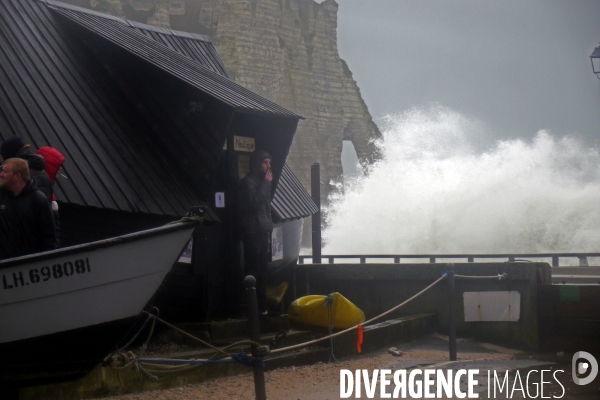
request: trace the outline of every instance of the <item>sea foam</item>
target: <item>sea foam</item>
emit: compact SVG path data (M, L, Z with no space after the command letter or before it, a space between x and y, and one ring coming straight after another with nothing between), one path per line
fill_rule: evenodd
M346 182L344 189L330 198L329 206L324 212L327 223L323 236L326 244L322 254L405 254L482 253L600 252L600 155L597 148L591 148L574 136L558 136L542 130L530 140L517 139L498 141L486 149L480 140L484 126L448 108L434 106L427 108L416 108L399 115L388 116L382 140L377 143L383 158L370 167L367 175Z

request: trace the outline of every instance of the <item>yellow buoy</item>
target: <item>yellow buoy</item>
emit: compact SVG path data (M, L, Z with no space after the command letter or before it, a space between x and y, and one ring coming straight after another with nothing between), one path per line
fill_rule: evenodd
M288 313L290 320L297 323L323 327L328 327L328 307L325 302L328 296L318 295L309 295L298 299L291 303L288 308ZM345 329L364 322L365 318L364 312L339 293L336 292L331 294L332 298L332 304L331 308L333 317L333 327L337 329Z

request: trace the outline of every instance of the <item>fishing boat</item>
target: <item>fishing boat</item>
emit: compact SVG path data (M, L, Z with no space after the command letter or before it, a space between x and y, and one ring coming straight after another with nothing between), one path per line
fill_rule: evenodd
M188 242L196 226L195 222L178 222L157 228L77 246L0 261L0 385L19 385L71 379L85 374L123 340L134 326L139 316L153 296Z

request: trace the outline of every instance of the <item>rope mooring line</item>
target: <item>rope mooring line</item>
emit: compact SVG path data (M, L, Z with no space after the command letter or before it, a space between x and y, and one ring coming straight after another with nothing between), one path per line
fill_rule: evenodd
M214 350L223 354L225 356L229 358L230 354L219 348L196 337L196 336L192 335L177 327L161 319L160 318L145 311L141 312L146 314L169 327L186 336L187 337L197 341L202 344L213 349Z
M104 359L103 364L109 366L117 371L119 382L123 385L120 374L121 370L129 368L135 370L151 381L158 382L173 376L179 375L190 371L203 365L221 363L239 363L246 366L252 367L256 365L264 367L264 357L269 351L268 347L250 340L244 340L233 343L221 349L192 335L148 312L142 311L147 317L138 331L128 343L121 348L119 352L112 353ZM156 321L160 322L182 334L203 344L217 351L217 352L207 359L189 360L176 360L141 358L146 349L153 332ZM141 347L139 356L133 352L125 350L141 333L151 320L152 322L148 337ZM239 353L228 353L224 351L241 345L256 346L259 357L248 356L245 352Z
M271 350L271 354L287 351L293 350L317 343L325 340L339 336L357 329L358 325L357 325L339 332L317 339L307 342L279 349ZM421 291L402 303L383 313L359 325L364 326L371 323L396 310L410 302L418 297L430 289L434 286L441 281L447 277L443 275L431 284Z

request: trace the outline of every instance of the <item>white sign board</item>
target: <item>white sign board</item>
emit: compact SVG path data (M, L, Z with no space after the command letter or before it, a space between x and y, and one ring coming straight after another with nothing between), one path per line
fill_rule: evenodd
M520 316L520 293L516 291L491 291L487 292L467 292L463 293L465 322L480 321L496 321L515 322L519 320Z
M237 151L250 152L254 152L255 150L255 139L250 137L234 136L234 150Z
M280 260L283 259L283 231L282 227L274 227L272 233L272 261Z
M186 246L179 259L180 264L181 263L191 263L193 240L194 239L190 239L190 240Z
M224 208L225 206L224 192L216 192L215 195L215 207L218 208Z

